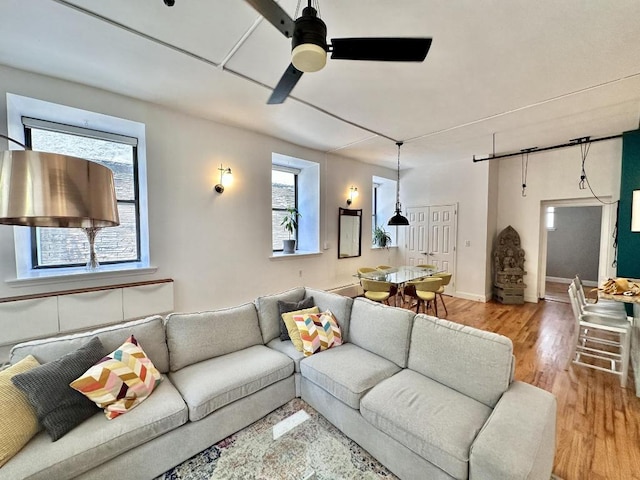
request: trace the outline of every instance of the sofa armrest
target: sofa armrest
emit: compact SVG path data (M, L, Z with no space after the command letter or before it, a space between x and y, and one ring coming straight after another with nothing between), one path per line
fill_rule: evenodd
M557 407L555 398L552 394L534 386L521 382L513 382L499 400L493 412L471 446L470 455L470 480L488 479L497 480L501 479L510 480L548 480L552 473L555 449L556 413Z

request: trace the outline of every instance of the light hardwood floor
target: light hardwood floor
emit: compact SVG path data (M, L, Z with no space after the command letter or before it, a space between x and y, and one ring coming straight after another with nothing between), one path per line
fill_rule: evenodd
M558 399L557 444L554 473L566 480L640 480L640 398L635 396L632 373L628 380L628 389L621 389L618 376L573 365L566 372L564 368L570 351L573 324L570 304L553 301L544 301L511 306L493 302L481 303L444 296L449 314L445 316L440 304L439 315L452 321L505 335L513 341L516 360L515 378L535 385L553 393Z

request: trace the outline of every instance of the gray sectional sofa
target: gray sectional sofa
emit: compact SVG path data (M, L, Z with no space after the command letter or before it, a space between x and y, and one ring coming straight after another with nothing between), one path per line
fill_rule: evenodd
M106 349L115 349L132 333L165 378L150 397L129 413L108 422L100 412L54 443L42 431L0 469L0 479L71 479L152 478L299 396L402 479L549 479L554 460L556 401L550 393L513 379L512 341L502 336L361 299L354 300L322 291L300 287L280 294L260 297L254 303L212 312L169 315L165 320L158 316L82 334L23 343L12 350L11 364L32 353L41 363L56 359L97 335ZM296 302L311 296L321 311L331 310L340 324L344 344L305 358L290 342L280 340L278 301Z

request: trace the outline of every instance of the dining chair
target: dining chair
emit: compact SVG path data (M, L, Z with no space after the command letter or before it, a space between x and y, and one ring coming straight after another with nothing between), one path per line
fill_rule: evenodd
M369 299L377 302L389 304L389 299L391 296L391 291L393 286L391 283L363 278L361 278L361 284L363 288L365 297Z
M579 302L582 306L583 310L618 312L622 313L626 316L625 304L614 300L600 299L597 298L595 302L589 302L585 293L582 282L578 274L576 275L572 282L576 290Z
M377 269L372 267L361 267L357 269L357 272L360 274L368 273L377 271Z
M575 288L569 288L568 291L575 320L576 330L572 344L572 349L565 370L569 368L571 363L582 366L619 375L621 387L625 388L627 382L630 352L631 324L627 319L618 318L592 313L582 313ZM591 360L599 363L589 363L585 360Z
M574 281L570 283L569 288L574 294L576 296L580 312L584 314L591 313L602 315L611 316L618 318L627 319L627 314L623 303L613 301L609 303L588 303L584 295L583 290L579 287L579 283Z
M437 266L432 264L420 264L416 265L417 268L421 268L435 270L437 269Z
M424 314L428 313L427 312L430 305L436 317L438 316L436 298L436 293L442 283L442 279L438 277L429 277L427 278L416 281L407 282L404 289L404 295L413 297L417 299L416 308L416 313L419 313L420 305L424 305Z
M432 277L438 277L442 279L441 285L436 293L440 299L443 306L445 310L445 315L449 315L444 300L443 295L445 288L450 282L452 277L452 273L435 273Z

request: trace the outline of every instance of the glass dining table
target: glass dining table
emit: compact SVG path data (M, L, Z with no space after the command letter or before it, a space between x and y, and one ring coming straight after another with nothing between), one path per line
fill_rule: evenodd
M382 269L371 272L355 274L355 277L388 282L394 285L399 286L411 281L438 273L438 270L434 269L412 266L400 266L388 269Z

